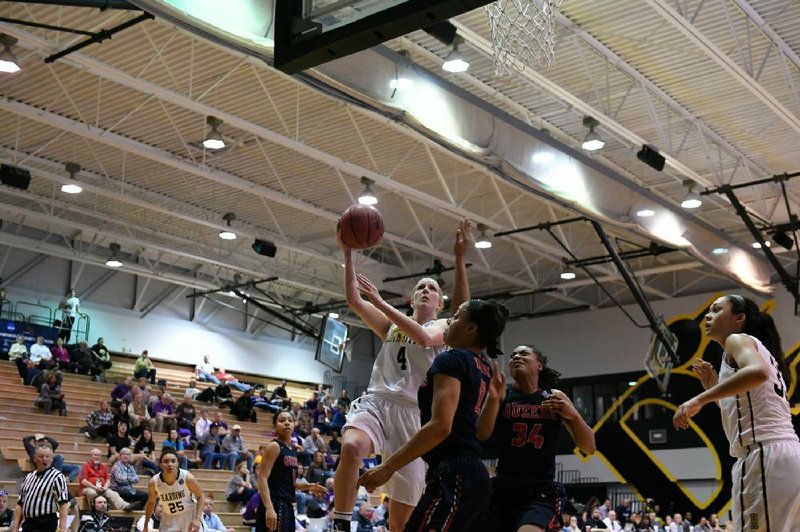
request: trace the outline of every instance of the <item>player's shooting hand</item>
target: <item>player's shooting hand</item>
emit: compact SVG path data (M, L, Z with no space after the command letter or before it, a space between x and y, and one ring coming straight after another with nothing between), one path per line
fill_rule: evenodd
M360 292L364 295L374 304L382 301L382 297L381 297L377 288L367 277L362 274L357 274L358 288Z
M496 360L494 363L494 373L490 382L488 394L488 398L494 400L499 400L504 396L506 388L506 376L500 371L499 364Z
M453 249L455 257L464 257L469 249L472 240L471 227L471 222L467 218L460 221L456 234L456 238Z
M359 486L364 486L367 491L371 492L388 482L394 472L387 468L384 463L373 468L368 470L359 478L358 483Z
M341 237L341 233L337 225L336 234L336 239L338 244L342 250L345 255L350 254L351 252L351 248L345 244Z
M560 390L552 390L550 395L542 402L542 406L548 408L566 420L571 420L576 418L579 414L568 396Z
M691 368L694 373L698 376L704 389L708 389L714 386L718 383L718 376L712 365L708 362L701 359L697 358Z
M673 418L673 423L676 430L689 428L689 420L699 412L702 407L702 403L695 397L685 402L679 406Z

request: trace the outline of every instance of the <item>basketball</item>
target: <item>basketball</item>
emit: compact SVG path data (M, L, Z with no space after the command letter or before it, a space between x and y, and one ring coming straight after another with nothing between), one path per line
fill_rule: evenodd
M344 212L338 221L337 226L337 230L340 234L344 244L353 249L363 249L372 247L378 244L384 233L384 224L383 219L379 211L375 208L371 206L357 204L350 207Z

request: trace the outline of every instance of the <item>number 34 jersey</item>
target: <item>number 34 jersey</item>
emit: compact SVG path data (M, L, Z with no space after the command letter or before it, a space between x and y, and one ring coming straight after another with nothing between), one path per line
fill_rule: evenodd
M551 390L539 390L531 394L524 394L511 385L500 405L493 433L498 455L497 474L517 479L551 481L555 476L555 462L558 436L562 423L560 416L549 409L541 406L542 402L550 396Z
M393 323L388 331L382 347L378 354L372 370L368 392L382 395L393 401L413 407L417 407L417 392L436 355L444 351L446 346L425 347L415 343ZM433 326L440 320L432 320L422 325L425 328Z

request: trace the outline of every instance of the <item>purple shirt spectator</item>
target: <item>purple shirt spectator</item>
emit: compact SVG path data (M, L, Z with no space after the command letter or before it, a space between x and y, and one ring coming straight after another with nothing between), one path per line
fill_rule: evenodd
M175 413L174 404L170 403L171 404L165 404L160 400L154 404L153 409L153 414L156 415L160 413L165 413L163 414L171 415Z
M130 394L130 389L127 383L121 383L114 388L111 393L111 397L116 400L119 401L123 400L126 396Z

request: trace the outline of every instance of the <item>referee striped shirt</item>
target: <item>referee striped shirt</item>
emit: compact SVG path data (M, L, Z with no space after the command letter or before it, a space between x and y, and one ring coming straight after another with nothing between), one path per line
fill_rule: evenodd
M43 472L33 471L26 476L22 485L18 502L23 508L23 520L58 513L59 505L69 502L69 496L66 478L59 470L51 467Z

